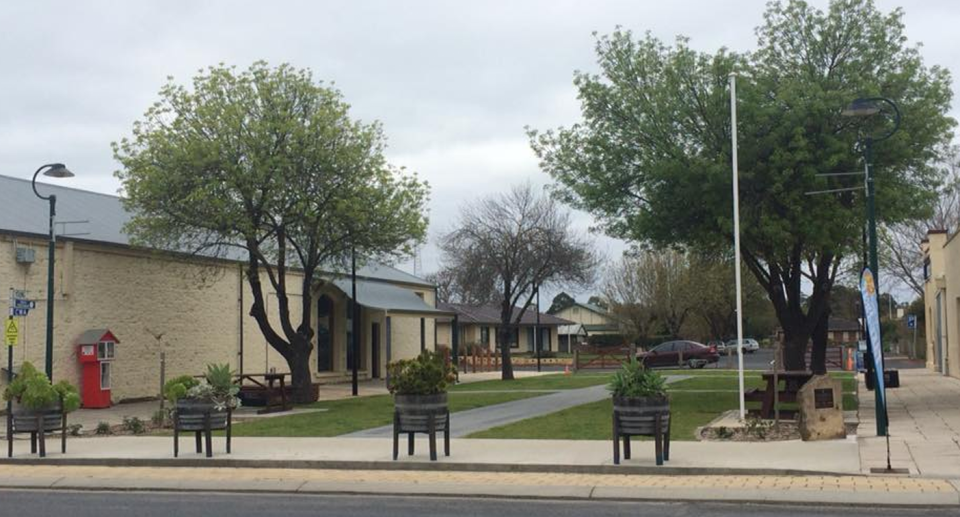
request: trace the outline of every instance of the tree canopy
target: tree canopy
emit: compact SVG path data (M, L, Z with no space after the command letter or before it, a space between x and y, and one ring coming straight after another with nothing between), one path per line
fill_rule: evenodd
M116 173L126 193L125 203L134 215L126 227L134 242L168 250L188 251L210 257L243 257L253 297L250 312L269 344L288 361L298 399L309 398L312 325L313 290L322 271L338 268L354 251L362 257L387 259L408 253L412 244L423 239L428 224L423 212L428 192L426 184L387 163L384 157L385 137L379 123L363 123L350 117L348 105L339 91L314 81L310 72L283 65L273 68L260 61L242 72L224 65L207 68L194 78L191 89L171 81L160 90L160 98L133 127L132 136L114 144L114 155L123 167ZM274 319L267 313L264 280L276 294L279 314ZM293 286L287 283L294 270L299 275Z
M556 180L556 192L563 200L596 216L607 234L655 246L678 246L711 254L728 250L733 245L729 74L738 74L738 95L741 241L744 263L767 293L786 335L786 366L802 369L808 341L812 336L816 350L826 345L827 300L842 260L857 256L865 208L861 190L809 196L808 192L862 185L862 178L820 174L863 170L857 142L890 121L876 116L865 123L841 116L842 109L856 98L884 96L896 101L904 115L900 131L873 149L880 221L891 224L917 217L929 203L940 174L932 165L950 138L955 121L947 115L952 97L949 72L937 66L925 66L918 47L907 45L901 9L883 14L868 0L834 0L825 11L798 0L769 2L757 32L757 50L746 54L720 48L716 53L698 52L681 36L671 46L648 34L638 38L624 29L596 39L599 73L576 72L574 81L582 104L582 120L572 126L543 132L530 130L531 144L541 160L541 167Z

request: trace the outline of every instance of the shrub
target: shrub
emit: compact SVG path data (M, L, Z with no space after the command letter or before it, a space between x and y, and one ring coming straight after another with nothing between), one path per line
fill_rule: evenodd
M72 424L68 426L69 435L74 436L79 436L82 434L81 431L83 427L82 424Z
M64 412L72 412L80 407L80 397L76 387L65 381L61 381L56 384L52 385L46 375L38 370L29 362L25 362L17 376L5 390L3 396L5 400L16 400L20 405L33 410L40 410L53 407L60 403Z
M108 435L112 434L112 429L108 422L100 421L97 425L95 429L95 435Z
M139 418L134 416L134 417L123 417L122 427L124 430L132 433L137 435L142 434L146 431L144 421Z
M428 395L446 392L449 385L456 381L456 368L445 361L442 355L429 351L424 351L417 358L391 362L388 366L390 381L389 389L391 393L406 395Z
M662 376L655 372L646 368L634 357L628 362L624 363L620 369L614 374L608 387L614 396L632 398L643 397L666 396L665 381Z
M199 380L189 375L183 375L170 380L165 383L163 389L163 396L173 404L178 400L186 396L189 389L194 387L199 384Z

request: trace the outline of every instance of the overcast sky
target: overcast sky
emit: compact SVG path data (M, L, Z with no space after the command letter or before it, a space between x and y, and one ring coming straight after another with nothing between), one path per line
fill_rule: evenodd
M337 83L359 119L382 121L390 141L389 160L417 172L432 185L430 244L422 250L423 273L437 269L436 236L452 226L460 204L528 180L540 186L549 182L528 145L523 126L544 129L574 123L580 114L572 79L574 70L596 70L592 32L610 33L618 24L639 33L647 30L670 42L678 33L691 37L694 48L713 51L723 46L740 51L752 50L765 2L760 0L504 1L258 1L112 1L4 2L0 11L0 174L27 178L43 163L62 160L78 175L62 184L114 194L119 190L110 143L128 134L132 125L153 101L168 75L186 84L199 68L222 62L244 68L257 59L312 69L316 78ZM955 73L960 67L960 47L956 43L956 28L960 26L960 5L955 0L877 1L884 11L905 6L907 33L912 42L922 41L926 64L941 64ZM598 247L610 258L617 258L626 244L598 235ZM577 214L577 225L586 231L592 221L586 214Z

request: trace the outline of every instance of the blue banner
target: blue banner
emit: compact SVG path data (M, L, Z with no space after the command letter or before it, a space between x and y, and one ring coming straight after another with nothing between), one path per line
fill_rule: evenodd
M877 290L873 275L869 268L865 268L862 273L860 287L864 310L865 323L875 373L876 388L875 393L882 407L886 408L883 368L883 356L880 329L880 321Z

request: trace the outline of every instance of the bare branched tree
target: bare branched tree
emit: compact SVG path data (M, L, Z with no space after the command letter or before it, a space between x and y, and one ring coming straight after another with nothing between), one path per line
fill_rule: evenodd
M945 230L951 233L957 231L960 226L960 149L952 147L949 153L945 153L949 158L943 169L943 182L938 191L938 198L928 218L887 226L882 229L880 242L883 264L890 264L885 268L889 276L901 285L909 288L919 297L923 296L924 281L922 272L923 266L923 255L920 248L920 243L930 230Z
M685 254L674 250L658 251L639 251L623 257L620 262L607 271L604 293L611 303L611 310L621 322L625 334L637 339L644 338L657 328L661 328L671 336L679 336L683 327L698 303L690 261Z
M500 305L500 324L497 337L501 350L503 379L513 379L509 342L513 340L514 331L529 306L537 288L582 288L591 285L599 262L591 241L571 229L570 213L563 210L548 196L538 193L527 182L505 193L488 197L462 208L458 227L443 237L440 243L444 268L450 271L458 285L484 288L491 285L495 290L495 301Z

